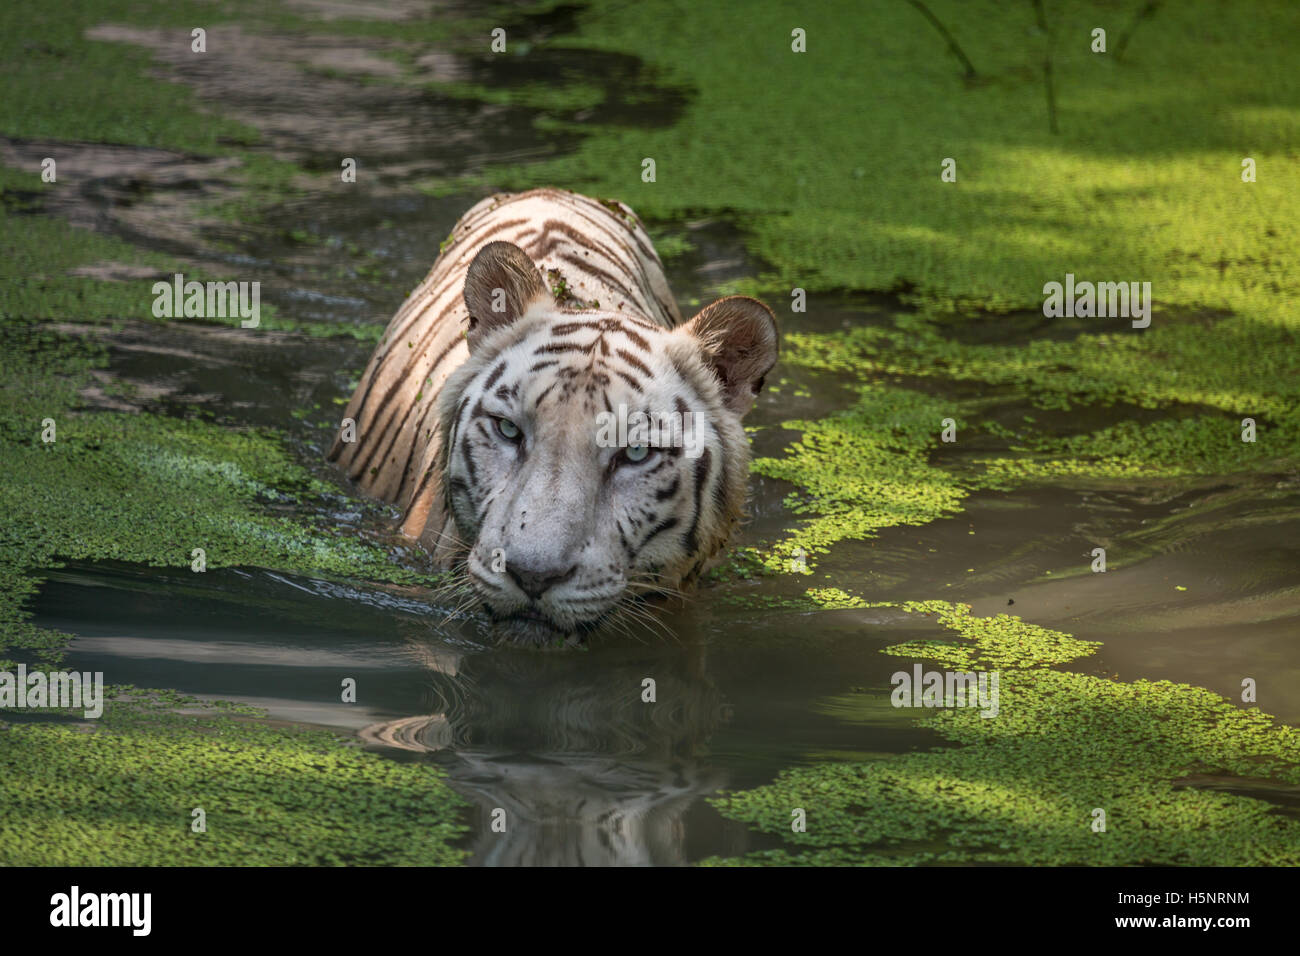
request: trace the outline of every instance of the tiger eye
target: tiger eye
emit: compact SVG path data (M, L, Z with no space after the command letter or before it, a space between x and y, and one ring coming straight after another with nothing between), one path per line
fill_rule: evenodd
M497 428L501 435L507 439L513 441L517 439L521 433L517 425L507 419L501 418L496 419Z

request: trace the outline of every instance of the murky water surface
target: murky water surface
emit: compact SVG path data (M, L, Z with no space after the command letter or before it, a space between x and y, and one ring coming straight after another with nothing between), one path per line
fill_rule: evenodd
M68 666L105 672L108 680L256 704L276 719L337 728L396 760L436 760L474 804L473 863L671 864L762 848L766 839L720 817L702 798L719 789L756 786L790 765L832 759L869 760L941 742L887 705L886 687L899 662L878 650L934 627L882 609L805 613L756 610L730 599L780 588L770 582L701 590L683 605L661 609L659 630L597 638L585 650L557 652L499 647L481 620L441 607L431 593L328 582L252 569L189 573L97 564L53 571L34 605L37 624L75 633ZM1256 677L1263 710L1300 722L1300 583L1300 487L1277 476L1176 488L1150 483L1125 491L1066 487L973 495L959 516L839 546L821 568L871 600L936 597L971 602L977 615L1009 611L1106 645L1080 667L1116 677L1184 680L1236 698L1242 675ZM524 115L413 91L398 104L377 102L374 88L341 82L294 97L248 73L237 78L216 71L196 88L263 130L271 145L309 162L301 134L325 123L345 139L354 124L380 139L383 175L344 190L333 183L276 211L266 226L238 227L194 220L193 200L222 196L224 169L154 151L103 147L102 175L53 212L210 268L262 280L265 297L287 318L354 324L384 322L431 265L441 239L476 196L433 198L406 187L414 175L471 171L489 158L522 157L565 148L532 130ZM224 422L284 428L319 473L328 429L370 350L366 342L218 328L129 323L107 336L113 377L136 384L135 403L183 415L206 407ZM668 263L671 283L687 315L723 281L758 272L733 228L717 220L658 225L691 238L695 248ZM824 414L848 402L837 380L779 368L809 395L765 395L750 420L761 425ZM784 327L823 330L886 319L888 303L822 298ZM679 93L659 93L638 112L617 96L582 118L605 123L667 122L682 103ZM788 526L783 483L755 478L751 541ZM1028 317L1000 329L967 329L974 341L1078 333ZM381 68L360 52L323 44L297 51L346 72ZM445 58L427 62L429 71L491 84L504 66ZM592 66L592 75L622 89L640 77L636 62L612 57ZM275 62L274 47L244 48L246 71ZM1096 543L1110 546L1107 575L1086 573ZM490 834L486 819L499 806L515 821L508 834ZM760 454L779 454L786 433L776 428L758 438ZM357 704L339 702L343 679L357 680ZM657 704L641 702L645 678L656 681ZM41 144L0 144L7 153L40 152Z

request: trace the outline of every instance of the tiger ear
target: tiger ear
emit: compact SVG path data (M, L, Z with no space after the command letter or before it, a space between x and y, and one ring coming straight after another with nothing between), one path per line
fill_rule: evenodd
M770 309L758 300L743 296L731 296L712 302L680 329L697 339L706 363L720 378L727 407L741 416L748 412L762 387L764 378L776 363L778 355L778 338L776 321Z
M468 345L472 352L487 334L514 323L534 305L550 298L537 266L519 246L506 241L496 241L484 245L475 256L468 269L463 294L469 314Z

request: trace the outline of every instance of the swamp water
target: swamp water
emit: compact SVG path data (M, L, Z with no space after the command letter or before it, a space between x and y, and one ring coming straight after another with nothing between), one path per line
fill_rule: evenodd
M948 744L889 703L890 675L908 664L878 652L905 639L942 636L936 626L885 607L819 611L776 606L766 599L791 589L768 578L713 584L658 612L658 627L598 637L580 651L541 651L498 646L477 617L444 605L433 592L243 568L191 572L80 562L51 572L31 605L35 624L75 634L65 666L106 673L107 680L254 705L275 721L330 728L395 761L434 761L468 802L470 863L677 864L777 847L782 842L721 815L705 798L770 782L781 769L830 761L868 762ZM969 603L977 616L1008 612L1104 645L1076 669L1121 680L1166 679L1201 686L1236 700L1240 673L1256 675L1267 712L1300 723L1300 657L1294 651L1300 612L1300 486L1284 475L1176 484L1147 480L1128 489L1067 483L971 493L958 513L920 526L885 527L873 540L841 542L792 593L827 581L874 601L935 598ZM106 173L53 213L191 263L262 281L264 298L285 319L338 326L383 323L432 264L440 241L477 195L428 196L402 188L404 177L466 173L490 160L548 155L564 144L527 130L521 113L411 95L399 102L357 101L329 84L290 103L267 94L255 76L211 76L200 92L258 126L278 149L320 133L377 137L384 187L321 191L280 206L258 227L188 226L180 201L221 198L218 170L154 151L114 147L99 160ZM108 379L132 387L136 407L180 416L206 409L222 424L282 428L308 468L335 482L322 451L371 345L348 338L129 321L114 329L80 329L108 346ZM651 224L690 240L693 248L666 261L669 280L687 316L721 284L760 271L724 221ZM850 402L837 377L780 365L752 416L756 455L778 457L792 437L782 422L823 417ZM813 296L804 315L774 304L784 331L822 331L889 321L891 302ZM791 484L755 475L746 544L779 539L799 520L785 506ZM1206 776L1186 784L1255 796L1294 816L1300 803L1295 789ZM1082 329L1019 319L999 328L1021 336L1075 334ZM667 120L680 105L670 97L608 122ZM377 534L374 515L345 511L327 516L343 528ZM1113 566L1104 576L1086 573L1096 542L1110 541ZM972 388L931 379L909 387L962 398ZM44 143L5 143L13 163L44 154ZM491 82L486 67L449 62L469 79ZM340 683L355 678L357 703L340 703ZM497 807L512 821L506 834L490 830ZM116 394L87 397L92 407L128 401ZM656 704L641 701L644 679L656 681Z

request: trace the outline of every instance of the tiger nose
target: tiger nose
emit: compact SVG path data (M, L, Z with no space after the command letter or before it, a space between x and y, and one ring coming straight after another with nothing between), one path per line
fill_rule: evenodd
M577 568L576 564L564 571L551 568L540 570L514 565L507 562L507 572L516 585L531 599L536 600L549 589L570 579L575 575Z

